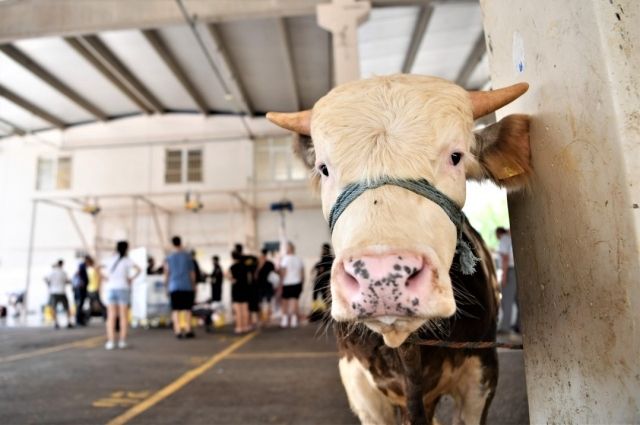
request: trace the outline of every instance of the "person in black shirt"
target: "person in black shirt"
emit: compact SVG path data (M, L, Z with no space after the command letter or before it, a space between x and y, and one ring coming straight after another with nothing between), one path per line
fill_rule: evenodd
M247 273L248 295L248 308L250 315L250 326L257 327L258 323L260 308L259 290L256 277L257 273L258 261L257 257L250 255L244 255L243 250L243 245L239 243L235 245L234 252L238 252L242 263L245 267Z
M248 306L249 298L249 292L248 275L250 274L242 261L242 255L234 250L231 255L233 262L228 274L232 284L232 302L235 319L235 333L242 333L250 330L249 321L249 310Z
M89 280L87 270L88 266L92 265L92 258L88 255L86 255L83 262L79 264L76 274L73 279L74 298L76 305L76 324L82 326L86 326L86 318L83 306L87 297L87 288Z
M326 302L329 300L330 290L330 274L334 258L331 247L328 243L322 245L320 261L314 265L314 268L316 276L313 292L313 300L320 299Z
M275 273L275 267L273 263L267 259L268 250L263 249L259 258L258 259L257 283L259 296L259 304L265 304L264 314L262 318L262 323L267 326L271 320L271 301L275 291L272 283L269 278L271 273ZM276 273L275 278L280 277Z
M314 307L309 317L309 321L317 321L322 319L327 308L330 298L330 274L334 258L331 247L328 243L322 245L320 261L314 265L315 278L314 282L313 293ZM317 302L318 299L322 302Z
M211 302L220 302L222 298L222 292L223 274L222 269L219 263L219 257L217 256L212 257L213 265L213 270L211 274Z

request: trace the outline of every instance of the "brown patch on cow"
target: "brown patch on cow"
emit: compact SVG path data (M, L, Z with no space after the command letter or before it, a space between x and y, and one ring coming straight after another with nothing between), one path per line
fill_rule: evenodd
M493 349L460 350L425 346L421 346L423 398L427 423L431 423L437 403L444 394L452 393L475 407L464 414L473 423L486 423L486 416L498 381L498 364L497 351ZM472 275L465 275L457 268L452 268L449 273L454 287L458 312L454 317L439 320L439 326L425 326L409 337L405 344L415 343L415 339L443 339L451 341L495 341L497 308L495 271L487 249L480 236L468 223L463 230L463 239L472 246L475 253L484 260ZM341 357L358 360L367 373L368 381L392 404L400 407L402 418L407 419L405 372L397 350L385 345L381 335L362 327L355 327L352 323L334 322L334 328ZM452 263L456 264L459 259L457 254Z
M498 122L475 133L477 147L473 150L477 157L481 170L480 175L474 175L473 170L469 177L478 180L488 177L498 185L511 190L519 189L527 185L533 171L531 163L529 136L529 116L521 114L514 114L506 117Z

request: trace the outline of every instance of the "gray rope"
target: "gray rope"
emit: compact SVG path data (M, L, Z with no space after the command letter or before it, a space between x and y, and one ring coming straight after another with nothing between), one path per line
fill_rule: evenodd
M339 217L353 201L367 190L375 189L385 185L394 185L411 191L430 200L440 206L445 212L456 227L457 231L457 242L456 251L460 256L460 265L463 274L468 275L473 274L475 270L475 265L478 260L468 243L462 239L463 226L466 218L463 212L451 199L431 185L426 179L406 179L382 178L374 182L368 183L358 182L348 184L343 191L338 197L329 214L329 226L332 233Z

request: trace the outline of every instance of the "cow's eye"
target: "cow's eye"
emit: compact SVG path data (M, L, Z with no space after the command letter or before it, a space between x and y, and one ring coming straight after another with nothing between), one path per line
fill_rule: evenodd
M325 176L327 177L329 176L329 172L327 166L324 164L320 164L318 167L319 171Z
M459 152L455 152L451 154L451 160L453 165L456 166L461 161L463 154Z

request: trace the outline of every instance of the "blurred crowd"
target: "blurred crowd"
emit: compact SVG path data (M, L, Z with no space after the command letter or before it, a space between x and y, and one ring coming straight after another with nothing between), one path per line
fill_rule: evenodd
M146 276L154 276L163 282L171 312L171 326L177 339L190 339L196 337L192 324L200 321L208 332L212 331L216 315L224 308L222 303L224 283L230 285L231 315L235 333L241 334L263 327L275 326L295 328L308 321L321 320L326 313L329 297L329 278L333 257L329 243L322 246L319 260L312 269L312 308L309 316L301 316L300 297L306 284L304 263L292 242L272 250L265 248L255 255L245 251L242 244L236 244L230 254L231 264L225 270L221 265L219 256L212 256L211 273L204 273L197 260L195 251L186 249L179 235L171 239L171 250L159 266L152 257L147 257ZM110 257L98 264L90 255L85 256L70 277L66 272L63 260L57 260L45 279L49 292L48 312L55 328L60 329L59 309L67 315L66 327L86 326L93 316L101 317L105 323L107 338L105 349L128 348L127 334L134 283L143 269L130 258L128 241L119 241ZM208 295L206 302L196 303L198 292L207 289ZM71 285L75 307L71 306L67 294L67 285Z

